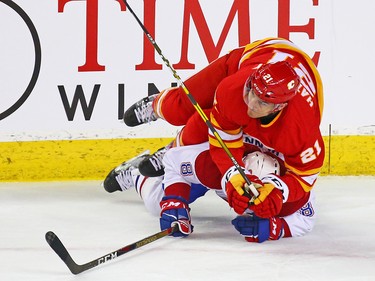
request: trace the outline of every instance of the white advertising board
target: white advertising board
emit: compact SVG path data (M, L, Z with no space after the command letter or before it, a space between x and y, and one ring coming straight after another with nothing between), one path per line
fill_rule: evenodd
M179 129L159 120L157 125L128 128L122 123L122 114L127 107L148 94L168 87L176 82L173 76L145 37L142 30L121 0L88 0L84 1L66 0L0 0L0 141L67 139L172 137ZM321 127L323 134L327 135L330 123L334 134L375 134L374 96L372 87L374 58L372 51L375 39L371 32L375 22L373 15L375 2L370 0L353 1L345 0L149 0L138 1L132 0L129 4L151 33L165 56L184 80L221 55L236 47L258 39L276 36L291 39L315 60L322 77L325 91L325 110Z

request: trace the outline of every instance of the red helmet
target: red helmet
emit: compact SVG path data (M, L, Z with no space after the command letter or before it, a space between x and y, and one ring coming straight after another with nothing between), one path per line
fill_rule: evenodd
M295 96L297 92L300 83L300 79L292 67L288 62L284 61L280 61L280 62L264 64L260 68L256 70L254 74L249 77L246 83L246 87L251 88L258 97L264 101L271 103L278 104L286 102Z

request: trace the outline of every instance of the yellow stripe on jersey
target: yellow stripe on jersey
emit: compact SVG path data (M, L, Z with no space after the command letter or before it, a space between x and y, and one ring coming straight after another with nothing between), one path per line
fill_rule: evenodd
M291 166L284 162L285 167L289 170L298 175L303 176L307 176L316 174L320 172L321 168L321 167L313 169L306 171L301 171Z
M304 190L304 191L309 192L313 187L313 183L311 184L309 184L302 180L304 176L313 178L314 179L313 182L315 182L315 181L318 176L320 172L321 168L318 168L307 171L300 171L296 169L285 163L284 163L286 168L292 172L288 172L288 170L286 173L294 177L300 184Z
M313 71L315 80L316 80L317 92L318 97L317 97L320 113L320 118L322 118L323 111L324 105L323 86L323 84L319 73L316 68L315 64L313 63L311 59L306 53L302 52L300 52L301 55L305 57L307 62L309 65L311 70Z
M243 146L243 142L242 137L238 140L232 141L224 141L225 145L229 148L239 148ZM218 140L214 137L210 135L209 136L209 142L212 146L217 147L222 147Z
M219 127L219 125L214 116L212 112L210 114L210 120L214 127ZM213 110L216 110L217 112L217 108L214 106Z
M318 97L317 97L319 106L320 114L321 119L324 106L323 90L323 86L321 78L319 72L318 72L314 63L310 57L304 52L296 47L291 46L293 45L277 44L275 44L271 47L283 49L288 49L298 53L299 54L303 56L310 67L311 70L313 71L315 80L316 80L317 92Z
M286 39L278 38L265 38L265 39L252 42L252 43L246 45L242 56L239 64L241 65L241 63L247 59L253 54L259 50L256 47L263 44L266 42L271 41L276 39L280 40L284 40ZM251 50L250 52L248 51Z
M281 115L281 113L282 113L284 109L283 109L281 110L280 110L276 116L270 123L266 124L261 124L261 128L262 127L266 128L271 126L278 120Z
M153 103L153 109L156 114L163 119L165 119L162 110L162 105L164 101L164 99L170 90L174 88L168 88L166 89L161 91Z
M293 177L297 179L297 180L300 184L304 191L307 192L311 191L313 187L313 185L307 184L303 181L302 181L297 177L293 175Z
M221 132L225 134L232 135L242 135L242 129L240 128L232 130L222 130L220 126L216 120L212 113L210 113L210 120L212 124L215 128L216 129ZM225 136L222 136L220 133L220 135L224 140L225 138ZM229 139L231 139L230 137Z

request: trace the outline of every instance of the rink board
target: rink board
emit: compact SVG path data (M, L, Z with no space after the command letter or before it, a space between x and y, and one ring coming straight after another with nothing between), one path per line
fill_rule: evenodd
M172 139L162 138L149 138L147 139L116 139L94 140L70 140L48 141L18 142L4 142L0 143L1 148L0 153L1 168L0 173L0 181L34 181L87 180L99 180L104 178L113 167L147 149L152 152L169 143ZM322 170L322 175L375 175L375 136L340 136L324 137L326 148L325 164Z

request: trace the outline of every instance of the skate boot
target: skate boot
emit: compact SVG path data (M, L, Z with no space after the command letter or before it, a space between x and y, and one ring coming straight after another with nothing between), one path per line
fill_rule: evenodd
M123 120L127 126L132 127L136 126L153 121L157 120L157 116L156 116L152 107L152 103L155 98L156 98L158 94L156 94L144 98L139 101L135 103L130 107L128 108L124 114Z
M133 178L138 173L138 167L139 163L149 156L149 152L148 150L129 160L124 162L112 170L107 176L104 181L102 185L106 191L111 193L115 191L125 191L129 189L134 187L134 183Z
M154 154L146 156L145 157L139 164L138 168L141 175L148 177L157 177L163 175L164 175L164 166L162 162L164 155L169 148L169 146L168 146L161 148L154 153Z

